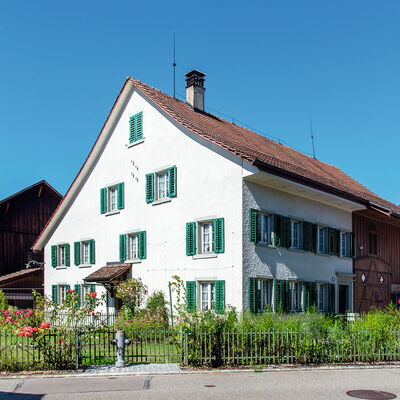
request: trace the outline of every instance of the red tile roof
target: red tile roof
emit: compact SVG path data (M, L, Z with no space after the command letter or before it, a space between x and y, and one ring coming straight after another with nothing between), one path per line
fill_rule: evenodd
M152 100L164 111L179 123L195 133L212 142L253 163L261 163L271 167L275 170L285 172L334 191L350 195L364 201L371 202L389 209L395 213L400 215L400 207L381 198L337 168L333 166L305 155L289 147L273 141L250 130L227 121L209 113L191 109L189 105L133 78L128 78L135 86Z

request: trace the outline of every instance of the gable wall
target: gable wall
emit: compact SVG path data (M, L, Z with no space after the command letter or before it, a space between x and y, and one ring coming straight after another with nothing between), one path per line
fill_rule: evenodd
M206 142L190 132L185 133L159 112L138 93L134 92L118 123L104 151L77 197L45 247L45 289L47 294L51 294L51 285L65 283L72 285L82 282L83 278L107 263L119 260L119 235L132 230L147 230L147 259L133 266L133 275L141 277L150 290L161 289L167 293L167 285L172 275L178 275L182 280L221 279L226 280L226 304L241 306L241 229L242 225L241 182L242 169L237 157ZM185 224L199 218L209 216L225 218L225 253L209 259L195 259L186 255L185 240ZM172 165L177 165L177 197L170 202L157 205L147 204L145 200L145 174ZM107 216L100 214L100 188L119 182L125 182L125 207L119 214ZM73 242L83 239L94 239L96 248L96 264L88 268L79 268L73 264ZM71 266L65 269L51 268L50 246L62 242L69 242L71 249ZM143 122L144 142L127 149L129 130L129 116L143 110ZM215 151L211 151L204 144L213 147Z

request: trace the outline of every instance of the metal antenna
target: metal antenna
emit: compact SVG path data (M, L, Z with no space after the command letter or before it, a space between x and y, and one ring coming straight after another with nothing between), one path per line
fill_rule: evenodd
M311 137L313 153L313 158L316 159L315 150L314 137L313 133L313 129L311 116L311 114L309 118L310 124Z
M173 34L173 65L172 63L173 69L173 97L176 98L176 92L175 94L176 88L176 66L175 49L175 31Z

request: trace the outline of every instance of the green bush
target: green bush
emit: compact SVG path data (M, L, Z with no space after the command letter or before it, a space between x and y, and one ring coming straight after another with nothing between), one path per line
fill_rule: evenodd
M1 289L0 292L0 310L7 310L9 307L9 305L4 293Z

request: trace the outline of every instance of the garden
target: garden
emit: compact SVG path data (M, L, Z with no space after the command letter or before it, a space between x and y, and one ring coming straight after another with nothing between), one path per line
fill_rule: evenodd
M112 342L118 329L124 330L131 344L126 347L126 360L130 363L180 363L185 366L210 367L262 366L276 364L367 363L400 361L400 310L393 304L382 310L374 310L350 322L345 316L325 315L317 312L313 305L303 314L288 314L267 312L256 314L229 309L220 315L213 312L190 312L186 310L184 284L178 277L174 277L173 285L177 299L173 307L168 304L162 292L155 292L150 295L140 279L131 279L123 282L116 288L116 296L122 301L122 308L117 316L104 315L96 311L104 302L105 298L90 290L82 303L74 290L69 290L64 304L56 304L35 292L35 310L18 310L8 306L5 296L0 290L0 371L41 370L67 370L83 368L89 365L114 364L117 357L117 351Z

